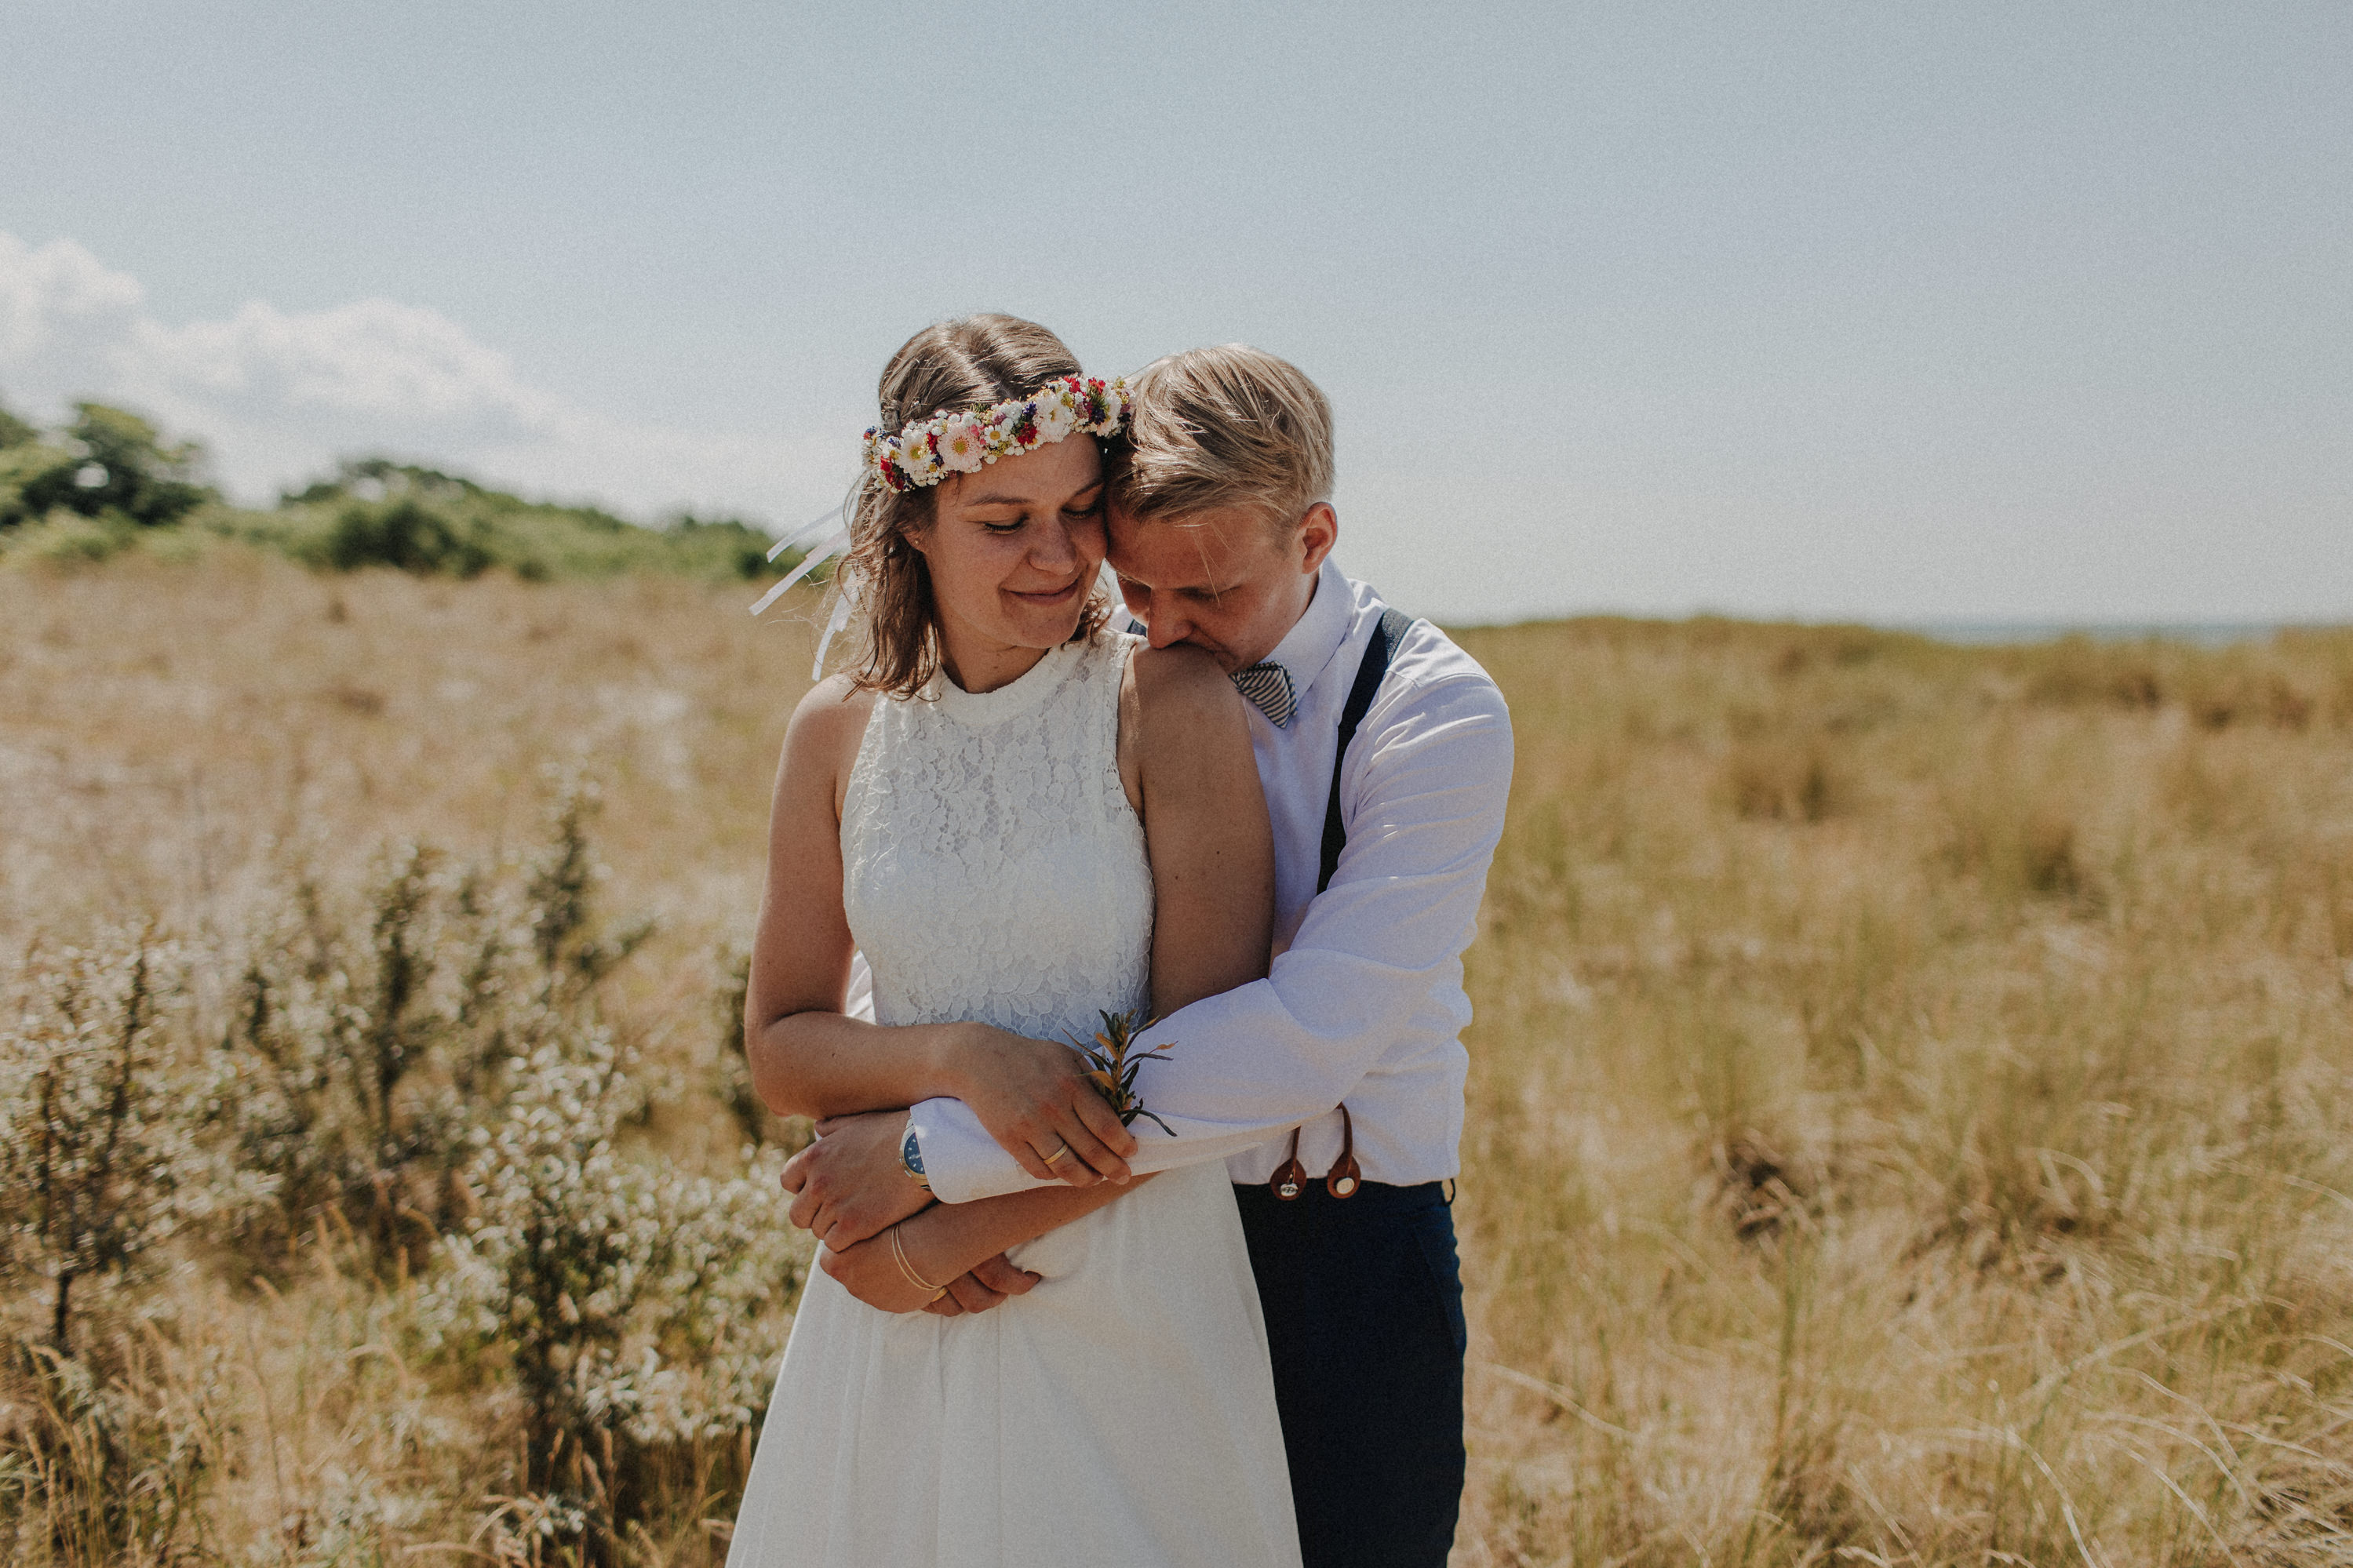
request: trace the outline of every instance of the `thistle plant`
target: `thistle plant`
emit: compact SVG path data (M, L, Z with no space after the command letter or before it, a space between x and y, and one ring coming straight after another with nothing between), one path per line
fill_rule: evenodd
M443 1242L443 1260L419 1298L429 1348L463 1363L492 1352L506 1359L523 1407L525 1462L521 1491L553 1505L594 1543L637 1515L649 1473L668 1451L756 1429L782 1334L768 1306L795 1284L804 1259L776 1209L775 1154L723 1180L690 1175L622 1152L616 1141L644 1102L625 1048L593 1028L566 1040L551 1040L512 1068L514 1093L494 1122L476 1132L476 1153L463 1175L473 1217Z
M18 1016L0 1025L0 1189L8 1198L0 1224L0 1275L21 1270L46 1281L51 1344L61 1356L74 1354L75 1287L86 1281L130 1279L145 1271L183 1221L208 1207L216 1194L210 1169L182 1112L189 1082L170 1054L159 1018L174 954L144 934L108 951L72 949L36 962Z
M1134 1036L1157 1021L1148 1016L1139 1020L1132 1013L1101 1012L1102 1027L1093 1037L1093 1045L1072 1041L1091 1067L1090 1078L1126 1126L1141 1115L1174 1136L1165 1121L1146 1108L1134 1086L1144 1064L1166 1059L1167 1044L1144 1052L1134 1051Z
M544 984L551 993L566 988L591 989L652 935L653 922L643 920L612 933L601 934L595 909L595 887L607 872L593 853L586 827L600 808L601 797L593 780L559 774L556 797L548 816L548 840L533 864L523 897L531 942Z
M196 1518L221 1439L210 1384L168 1385L155 1374L165 1335L130 1291L162 1270L176 1234L214 1208L248 1200L258 1184L214 1163L194 1135L202 1081L185 1068L183 961L172 948L145 932L95 946L35 953L10 1016L0 1022L0 1562L66 1563L177 1561ZM46 1335L16 1316L20 1300L45 1320Z
M532 859L509 868L454 866L431 847L410 844L391 850L359 908L336 911L306 882L251 941L222 1048L215 1054L213 1102L239 1166L268 1178L277 1200L241 1215L238 1238L267 1265L278 1265L315 1218L332 1207L365 1236L379 1260L423 1264L436 1237L459 1225L463 1210L459 1173L474 1154L470 1136L512 1087L509 1076L549 1041L570 1039L596 1022L600 984L646 937L648 926L605 937L593 907L597 869L586 834L586 795L575 787L552 811L549 840Z
M447 1173L464 1157L469 1070L500 1020L484 1016L478 993L490 992L506 942L494 922L470 919L452 900L438 853L408 844L395 849L348 930L329 914L313 887L299 886L289 908L257 931L242 967L234 1013L214 1060L214 1102L239 1165L269 1179L276 1203L241 1215L238 1238L270 1258L331 1205L361 1230L381 1258L423 1246L443 1223Z

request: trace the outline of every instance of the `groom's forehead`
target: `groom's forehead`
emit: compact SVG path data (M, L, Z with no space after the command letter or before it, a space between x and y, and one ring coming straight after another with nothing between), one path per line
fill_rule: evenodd
M1223 590L1250 576L1264 552L1264 524L1256 515L1237 508L1167 520L1116 519L1108 542L1113 566L1123 575L1157 589L1200 587Z

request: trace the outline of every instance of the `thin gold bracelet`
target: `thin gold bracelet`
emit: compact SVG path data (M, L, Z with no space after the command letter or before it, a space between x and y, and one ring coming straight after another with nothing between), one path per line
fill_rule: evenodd
M923 1290L929 1292L927 1301L934 1301L947 1293L947 1286L934 1286L913 1268L904 1250L900 1224L894 1224L891 1228L892 1245L894 1259L905 1278Z

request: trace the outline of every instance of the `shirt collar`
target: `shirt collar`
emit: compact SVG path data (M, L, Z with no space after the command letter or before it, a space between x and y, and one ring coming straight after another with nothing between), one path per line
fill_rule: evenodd
M1283 667L1291 676L1295 700L1303 706L1310 689L1344 644L1351 623L1353 605L1350 584L1328 553L1318 571L1314 594L1307 609L1265 659Z

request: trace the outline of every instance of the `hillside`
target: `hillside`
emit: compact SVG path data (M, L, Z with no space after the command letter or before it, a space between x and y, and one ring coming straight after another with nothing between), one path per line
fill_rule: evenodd
M421 574L470 578L497 569L533 581L644 572L745 581L770 575L768 535L737 519L706 520L683 513L649 529L592 507L527 500L462 477L380 457L345 460L332 475L284 494L273 509L233 507L203 480L204 453L195 443L171 440L134 412L83 402L68 426L46 431L0 406L0 556L65 564L101 561L128 551L181 558L216 540L231 540L277 552L314 568L343 572L377 564ZM789 571L797 553L775 569Z

